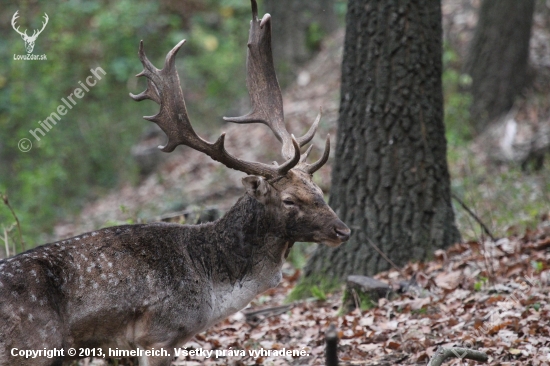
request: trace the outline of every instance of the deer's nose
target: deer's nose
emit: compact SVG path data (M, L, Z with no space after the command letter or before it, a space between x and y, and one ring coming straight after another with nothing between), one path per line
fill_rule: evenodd
M350 236L351 232L351 231L343 222L339 222L334 228L334 230L338 238L344 242L348 240Z

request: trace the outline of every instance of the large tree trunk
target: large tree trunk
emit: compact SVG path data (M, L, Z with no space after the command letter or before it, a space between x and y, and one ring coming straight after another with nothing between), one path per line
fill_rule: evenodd
M283 86L294 80L296 69L311 58L319 44L321 38L335 30L338 24L334 8L334 0L301 1L297 0L265 0L265 6L266 12L270 13L273 18L272 26L274 37L272 41L274 60L280 82Z
M479 11L479 19L470 48L465 70L472 78L471 92L473 99L471 110L471 119L473 127L479 134L489 122L510 110L516 97L525 85L527 81L527 68L529 52L529 44L535 4L535 0L484 0Z
M320 246L306 266L304 283L333 284L351 274L370 275L389 268L389 264L369 244L369 240L399 266L411 260L429 258L436 249L445 248L461 239L455 223L450 193L450 181L446 158L446 141L443 121L441 15L440 0L349 0L342 72L341 101L335 162L333 168L330 205L352 230L351 241L336 249Z

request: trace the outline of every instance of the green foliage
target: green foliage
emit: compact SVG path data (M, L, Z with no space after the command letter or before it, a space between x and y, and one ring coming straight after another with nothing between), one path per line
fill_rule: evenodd
M334 10L336 14L339 18L341 21L343 25L345 22L344 18L345 18L347 11L347 1L345 0L336 0L334 6Z
M217 2L211 2L212 12L198 13L192 18L192 33L187 38L186 52L190 55L183 58L183 77L186 90L191 95L185 95L192 119L194 115L200 116L203 134L215 122L221 123L221 115L234 115L238 113L235 107L239 101L239 97L246 96L245 71L246 47L250 17L250 2L227 0ZM201 127L196 123L199 131Z
M311 293L316 299L321 301L325 301L327 297L326 298L326 293L320 288L316 285L315 285L311 287Z
M544 268L544 263L539 261L531 261L531 265L534 270L538 273L542 272Z
M452 181L452 191L466 203L473 211L489 228L497 238L513 234L521 234L525 229L536 227L542 214L550 212L550 182L547 178L550 173L549 163L540 170L527 175L520 167L511 165L496 167L480 161L471 148L473 133L469 123L470 94L463 92L471 82L470 77L461 73L462 66L458 54L445 43L443 55L443 84L445 103L445 122L448 147L447 154ZM459 205L455 205L455 213L458 226L464 240L479 240L484 234L478 224Z
M308 49L315 51L319 49L321 42L326 35L321 26L318 22L312 22L309 26L307 31L306 38L306 42Z
M411 313L417 315L426 315L428 311L428 308L425 306L423 306L423 307L419 309L415 309L411 310Z
M489 173L486 166L480 165L476 160L474 153L464 148L458 148L453 151L449 150L449 162L452 178L452 191L460 197L492 231L494 236L499 237L523 233L527 229L534 229L540 221L540 217L550 211L550 182L546 178L550 173L550 167L548 163L539 171L532 174L527 174L518 166L505 166L498 168L493 168ZM472 217L458 206L455 206L456 219L464 239L469 240L478 240L484 234Z
M9 197L6 195L0 192L0 207L7 211L11 217L12 222L7 224L2 224L0 228L0 239L2 242L2 248L6 256L13 254L25 249L25 244L23 240L20 224L17 214L13 209L9 201Z
M343 306L339 311L339 315L345 315L349 308L354 309L356 305L355 303L358 302L359 307L361 311L366 311L375 308L378 304L370 297L368 293L352 290L355 291L356 296L351 292L347 288L343 295L342 302ZM349 304L353 304L353 306L348 306Z
M474 284L474 290L477 291L481 291L484 285L488 282L488 278L486 277L481 276Z
M207 12L195 14L188 28L182 30L182 20L175 14L164 13L158 3L141 0L105 0L71 1L55 0L2 8L4 12L12 14L19 10L22 29L40 26L40 15L46 12L51 20L37 40L34 55L47 54L47 61L28 61L14 60L13 55L25 54L22 40L8 24L0 25L0 34L7 42L0 42L0 60L3 66L0 71L0 192L7 192L20 219L26 239L35 245L45 240L41 234L50 232L54 222L73 213L86 201L121 183L131 183L137 180L136 169L130 154L131 147L148 124L140 117L158 112L158 105L149 102L137 103L128 98L128 92L138 93L144 89L146 82L133 76L143 69L137 57L138 44L142 39L149 59L158 67L162 67L166 53L183 38L189 39L178 58L178 65L191 118L209 121L219 121L222 114L231 114L231 106L246 94L244 71L247 35L250 14L249 3L235 0L212 1L206 5ZM98 66L107 72L76 104L53 128L37 141L28 131L41 127L38 122L43 121L62 104L61 99L72 93ZM8 227L13 219L5 207L0 207L0 224ZM21 138L28 138L34 144L29 152L23 153L17 148Z
M298 269L302 269L305 265L307 261L308 256L315 250L316 244L312 243L296 242L292 248L287 259L287 261L291 263L294 268Z
M469 110L471 102L471 95L462 91L463 88L471 83L471 78L467 75L461 73L456 52L447 45L444 45L443 56L443 62L444 68L442 76L442 80L444 93L444 100L445 112L444 119L446 127L446 136L450 146L462 145L469 141L472 137L472 130L469 124Z
M293 289L286 300L288 302L300 300L306 298L313 297L322 300L326 300L326 294L339 289L341 284L333 279L322 277L315 278L314 276L306 277L302 276L297 285Z

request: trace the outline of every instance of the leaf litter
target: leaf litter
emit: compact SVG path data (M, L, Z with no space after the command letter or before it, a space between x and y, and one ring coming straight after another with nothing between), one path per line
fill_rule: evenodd
M238 313L195 337L185 348L217 350L245 350L247 357L189 358L176 360L176 365L325 365L324 333L331 322L336 324L339 337L339 358L342 365L425 365L439 347L464 347L486 352L490 365L550 365L550 222L546 221L526 235L500 239L496 242L473 241L454 245L446 251L438 250L433 261L408 264L399 271L392 270L378 274L374 277L389 284L397 290L404 281L417 278L417 283L392 300L383 298L378 301L378 307L367 311L355 310L346 315L339 315L342 292L329 294L326 301L311 299L291 304L284 313L270 316L269 308L283 305L286 297L298 279L298 271L285 265L283 281L278 287L267 292L252 302L250 308ZM306 350L308 356L276 356L252 357L249 350ZM251 323L247 314L263 308L268 308L260 318ZM455 364L465 364L454 359Z

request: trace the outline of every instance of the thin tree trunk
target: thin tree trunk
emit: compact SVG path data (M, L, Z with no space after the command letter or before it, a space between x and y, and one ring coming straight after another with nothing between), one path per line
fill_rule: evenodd
M352 237L349 243L335 249L320 246L306 265L304 283L331 285L351 274L370 275L389 268L389 264L370 246L369 241L376 245L394 262L400 265L412 260L429 258L436 249L444 248L460 240L451 203L450 182L446 158L446 142L443 121L443 102L441 81L442 63L442 43L440 0L349 0L342 72L341 101L337 144L330 196L330 205L352 230Z
M465 69L472 79L471 91L473 99L471 110L471 119L473 127L477 132L481 132L489 122L510 110L516 97L527 84L527 70L529 51L529 43L535 5L535 0L484 0L479 11L479 19L470 48L468 58Z

